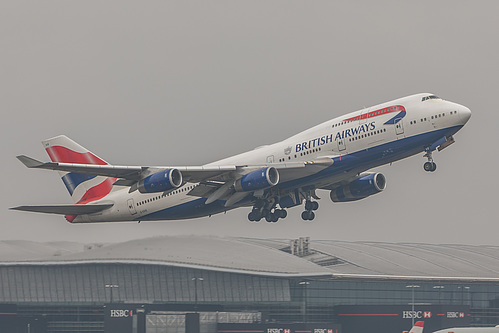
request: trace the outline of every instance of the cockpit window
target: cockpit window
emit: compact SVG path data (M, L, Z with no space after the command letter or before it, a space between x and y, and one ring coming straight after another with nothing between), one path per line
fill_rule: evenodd
M438 96L434 95L429 95L431 96L426 96L422 98L422 101L425 101L431 99L440 99Z

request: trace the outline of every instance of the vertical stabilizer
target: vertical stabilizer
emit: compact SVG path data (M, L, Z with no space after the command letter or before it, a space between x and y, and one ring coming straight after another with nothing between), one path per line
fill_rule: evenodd
M423 321L419 321L415 323L412 329L411 329L409 333L423 333L424 323Z
M106 177L70 172L66 172L60 171L59 173L64 183L74 202L80 204L84 204L102 198L111 192L115 178ZM103 160L72 140L65 136L61 135L41 142L53 162L81 164L107 165L108 163Z

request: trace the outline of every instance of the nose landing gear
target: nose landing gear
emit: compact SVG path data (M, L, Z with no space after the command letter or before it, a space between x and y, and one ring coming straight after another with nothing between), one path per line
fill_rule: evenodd
M432 153L433 152L428 149L427 148L426 153L423 157L427 157L428 161L429 162L425 162L423 166L424 170L428 172L433 172L436 170L437 166L435 162L433 160Z

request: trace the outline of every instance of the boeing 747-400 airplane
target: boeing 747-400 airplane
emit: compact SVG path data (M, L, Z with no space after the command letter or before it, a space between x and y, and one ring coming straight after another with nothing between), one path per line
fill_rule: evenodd
M74 205L22 206L11 208L18 210L65 215L69 222L77 223L187 219L208 216L240 207L252 207L248 220L274 222L287 216L287 209L305 203L301 216L303 220L313 220L318 206L316 190L328 190L333 203L359 200L383 191L386 185L385 176L380 173L368 172L369 169L393 162L420 153L427 159L423 169L431 173L437 169L432 155L435 150L443 150L454 142L454 136L469 120L472 111L463 106L440 98L430 93L423 93L402 98L350 113L323 123L280 142L201 166L125 166L111 165L65 136L58 136L42 142L52 162L45 163L23 155L17 158L29 168L57 170L74 201Z

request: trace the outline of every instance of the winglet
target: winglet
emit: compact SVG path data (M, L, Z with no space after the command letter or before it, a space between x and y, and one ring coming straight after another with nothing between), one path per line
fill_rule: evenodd
M15 157L19 160L27 167L30 168L34 168L43 166L45 163L42 162L32 158L25 155L20 155Z

